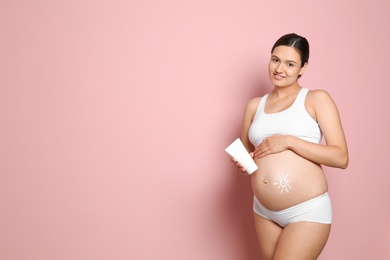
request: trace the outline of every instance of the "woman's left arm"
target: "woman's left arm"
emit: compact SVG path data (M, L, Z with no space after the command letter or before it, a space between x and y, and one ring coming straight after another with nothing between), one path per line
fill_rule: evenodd
M267 138L256 148L254 156L260 158L275 153L281 152L288 149L293 151L300 156L316 163L332 167L335 167L344 169L348 167L349 159L347 145L338 110L336 104L328 93L322 90L315 90L308 93L309 103L314 109L316 119L320 127L324 137L326 145L309 142L293 136L279 135L271 136Z

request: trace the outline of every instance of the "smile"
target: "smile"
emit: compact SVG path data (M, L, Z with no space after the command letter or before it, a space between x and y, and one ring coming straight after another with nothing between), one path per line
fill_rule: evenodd
M275 74L274 72L274 77L276 80L280 80L285 78L285 77L279 74Z

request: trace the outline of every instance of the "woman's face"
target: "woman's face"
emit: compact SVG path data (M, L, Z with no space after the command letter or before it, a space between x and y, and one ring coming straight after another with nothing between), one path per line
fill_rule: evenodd
M296 83L298 76L303 74L306 67L307 63L301 68L301 58L299 54L294 47L288 46L278 46L273 50L269 64L269 75L270 79L275 86L284 87L290 86Z

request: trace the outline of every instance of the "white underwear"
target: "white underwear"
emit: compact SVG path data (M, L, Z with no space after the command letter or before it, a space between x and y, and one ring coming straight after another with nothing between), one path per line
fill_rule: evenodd
M261 216L274 222L283 227L290 223L302 221L315 222L317 223L330 224L332 223L332 208L330 199L328 193L324 193L324 194L289 208L278 211L272 211L268 209L261 205L259 201L254 197L253 209L255 213Z

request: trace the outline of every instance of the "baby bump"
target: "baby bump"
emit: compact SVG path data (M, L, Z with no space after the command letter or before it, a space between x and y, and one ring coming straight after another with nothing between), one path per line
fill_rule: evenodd
M268 209L273 210L281 210L298 204L325 193L327 190L327 182L322 169L319 165L305 159L290 151L285 151L280 153L270 155L260 159L256 159L255 161L259 168L252 176L252 186L254 194L259 202Z

